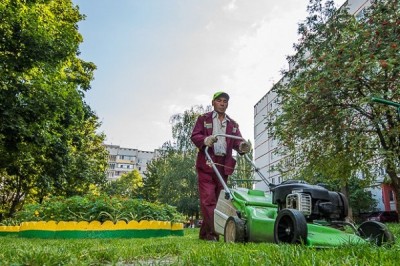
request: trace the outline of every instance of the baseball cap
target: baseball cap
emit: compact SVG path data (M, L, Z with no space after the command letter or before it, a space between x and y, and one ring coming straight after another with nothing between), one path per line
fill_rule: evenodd
M228 101L229 99L229 95L226 93L222 91L218 91L220 92L216 92L213 96L212 100L214 100L220 97L223 97L227 99Z

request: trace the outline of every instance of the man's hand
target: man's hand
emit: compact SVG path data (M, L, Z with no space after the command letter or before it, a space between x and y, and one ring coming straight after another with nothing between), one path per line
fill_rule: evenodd
M251 147L250 143L249 143L245 141L244 141L240 143L239 146L239 152L241 153L245 153L243 154L250 152L251 148Z
M211 135L211 136L206 137L204 141L204 144L209 147L212 147L215 142L217 142L218 138L215 136Z

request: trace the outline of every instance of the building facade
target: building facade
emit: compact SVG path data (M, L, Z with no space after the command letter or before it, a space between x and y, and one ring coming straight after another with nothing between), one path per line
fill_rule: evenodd
M107 176L108 180L112 181L118 179L122 175L137 169L144 178L147 168L147 163L149 162L157 156L158 152L157 150L153 151L142 151L137 149L127 148L121 147L117 145L111 145L105 144L106 147L109 153L108 162L109 166L107 170Z
M270 90L254 105L254 139L255 163L262 173L271 184L280 184L283 180L279 172L273 170L274 165L285 158L275 153L279 145L276 140L269 136L267 127L266 126L266 116L279 108L277 96L275 92ZM383 177L375 185L370 188L371 193L376 200L378 204L377 208L381 210L396 210L395 202L396 202L395 196L390 186L382 184ZM364 15L364 9L371 5L374 0L347 0L344 4L354 16L359 17ZM261 181L254 186L258 189L268 191L268 186ZM279 82L280 85L285 82L284 77ZM289 62L289 68L293 67Z
M272 171L273 166L279 162L283 158L275 153L278 146L278 144L268 133L265 119L268 114L279 108L277 101L277 94L271 90L254 106L254 157L255 163L264 177L272 184L277 184L281 183L282 179L278 171ZM256 185L256 189L268 190L268 185L262 182L258 182Z

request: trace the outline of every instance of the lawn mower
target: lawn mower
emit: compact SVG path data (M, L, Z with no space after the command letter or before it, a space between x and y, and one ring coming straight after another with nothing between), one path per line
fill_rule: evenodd
M248 156L244 155L263 182L265 182L271 191L266 191L241 187L229 188L219 172L206 147L205 152L206 156L223 187L218 199L216 208L214 212L214 221L215 231L220 235L224 235L224 242L263 242L295 244L317 247L334 247L343 245L372 243L377 245L390 244L394 242L394 237L385 224L374 221L365 221L358 226L346 220L348 213L348 201L343 193L331 191L321 185L312 185L300 180L288 180L276 185L270 183L263 175ZM219 134L215 136L243 140L243 138L234 135Z

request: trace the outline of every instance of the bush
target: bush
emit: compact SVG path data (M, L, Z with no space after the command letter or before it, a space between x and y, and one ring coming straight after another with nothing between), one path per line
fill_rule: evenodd
M13 222L15 225L15 221L21 222L28 221L85 221L98 221L102 222L109 220L115 222L119 220L123 220L127 222L133 220L137 221L146 220L169 221L174 222L184 222L184 216L177 212L175 207L163 204L147 202L139 199L128 199L117 197L111 197L107 195L94 196L94 195L83 196L76 196L68 198L60 197L53 197L46 200L41 203L26 204L21 211L18 211L15 215ZM3 221L3 223L9 223L12 221Z

